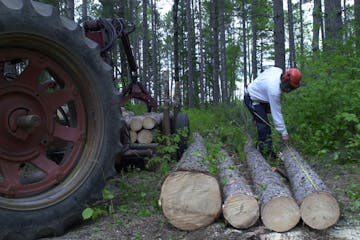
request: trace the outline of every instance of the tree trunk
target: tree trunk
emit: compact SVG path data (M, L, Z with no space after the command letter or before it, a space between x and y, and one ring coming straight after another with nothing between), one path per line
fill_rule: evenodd
M174 48L174 52L173 56L174 60L174 80L175 84L174 101L174 116L176 117L177 114L180 110L180 98L181 100L180 92L180 88L179 84L180 84L179 78L180 80L179 73L179 33L178 18L178 14L179 0L174 0L173 11L173 31L174 33L173 38L174 44L173 42Z
M220 60L220 75L221 89L222 103L229 103L228 88L227 74L226 45L226 38L225 33L226 29L225 20L225 5L224 1L218 1L218 6L219 12L218 10L219 27L220 31L219 36Z
M142 10L143 17L142 22L142 28L143 38L142 45L143 63L142 74L142 78L141 82L142 82L144 86L148 86L148 81L149 61L149 50L150 52L149 45L149 35L147 14L148 10L147 3L148 5L148 0L142 0L142 5L143 3Z
M213 58L212 60L213 62L212 69L213 93L213 102L217 105L220 101L220 96L219 75L219 32L218 11L217 4L218 0L212 0L211 9L211 21L213 33L212 34L212 42L213 46L212 51Z
M325 0L325 43L324 41L325 46L325 50L332 51L336 49L336 45L335 47L334 42L338 41L342 39L342 35L341 31L342 25L342 15L341 0Z
M221 212L221 194L220 187L215 177L211 176L206 165L204 164L203 159L207 157L207 151L202 142L202 137L198 134L194 134L195 141L189 146L176 166L174 171L167 176L162 185L160 197L160 201L163 212L165 216L173 226L182 230L194 230L208 225L215 221Z
M321 4L321 0L314 0L313 17L313 32L312 47L314 52L319 50L320 49L319 40L320 29L322 25L322 13Z
M283 1L284 0L274 0L273 2L274 26L274 39L275 61L275 66L285 69L285 43L284 22Z
M198 3L199 12L198 10L199 28L199 47L200 55L199 53L200 61L199 65L200 79L199 83L200 89L199 88L200 96L200 104L204 104L205 102L205 80L206 82L205 73L205 57L206 59L204 48L204 36L202 18L203 18L202 13L202 5L200 0Z
M258 69L257 50L258 33L257 26L258 23L256 19L260 18L258 17L256 13L257 13L257 9L260 7L258 3L258 0L254 1L252 1L251 8L251 26L252 38L251 42L252 46L251 51L251 59L252 77L254 80L257 76Z
M246 21L247 17L246 12L247 14L246 7L246 1L244 0L242 2L242 10L241 8L242 16L242 40L243 62L243 72L244 84L244 88L246 88L248 84L247 79L247 48L246 41L247 43L246 26Z
M89 0L82 0L82 9L81 7L82 11L82 21L84 22L86 21L88 17L88 13L87 8L88 4L87 1Z
M266 161L258 150L257 151L250 140L245 146L245 151L247 164L251 174L256 191L260 199L261 211L261 217L262 221L267 228L279 232L284 232L289 230L296 226L300 219L300 213L298 205L292 197L289 189L283 182L283 180L277 173L272 171L270 166Z
M360 49L360 0L355 0L354 3L354 8L355 22L355 26L356 48L357 49ZM360 50L356 50L358 51Z
M193 24L193 20L192 7L191 0L186 0L186 7L187 5L186 14L186 18L187 40L187 55L188 75L187 73L188 79L188 107L193 108L194 106L195 95L194 92L194 70L195 72L194 65L194 55L195 49L194 45Z
M293 13L293 9L292 0L288 0L287 2L288 6L288 21L289 43L289 65L291 68L296 67L295 43L294 36L294 28Z
M240 175L238 170L229 155L223 149L221 159L219 159L220 164L219 165L221 183L222 183L223 196L224 202L222 208L224 217L233 227L238 228L249 228L258 221L259 215L259 205L256 197L249 186L244 178Z
M320 230L325 229L333 225L338 221L340 214L339 206L335 198L332 196L330 191L320 178L293 148L288 147L283 150L283 158L286 170L295 199L300 206L300 211L303 221L312 228Z
M74 0L69 0L68 3L68 17L73 20L74 20L74 8L75 10L74 5Z

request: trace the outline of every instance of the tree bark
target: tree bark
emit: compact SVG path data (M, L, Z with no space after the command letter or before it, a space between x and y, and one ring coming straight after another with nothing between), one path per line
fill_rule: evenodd
M303 159L296 150L290 147L288 147L283 150L283 158L286 170L295 199L300 206L301 217L306 224L315 229L322 230L334 225L338 221L340 214L339 206L335 198L331 194L330 190L328 188L320 178Z
M274 39L275 61L275 66L282 68L284 71L285 67L285 43L284 22L283 1L284 0L275 0L273 1L274 21Z
M221 159L218 159L220 163L219 165L221 184L222 184L223 196L224 202L222 208L224 217L233 227L238 228L249 228L258 221L259 215L259 205L256 197L253 192L251 188L247 183L244 177L242 177L237 169L230 156L223 149Z
M294 33L294 29L293 10L293 5L291 0L289 0L287 1L288 7L288 23L289 41L289 65L291 68L296 67L296 57L295 50L296 52L295 46Z
M343 38L343 36L341 32L342 26L342 15L341 0L325 0L324 4L325 8L325 40L324 44L325 50L330 51L332 51L336 49L334 42L339 41Z
M172 225L182 230L194 230L208 225L215 221L221 212L221 194L220 187L215 177L211 176L206 165L202 160L207 157L207 151L203 143L202 137L198 134L194 134L194 141L185 152L180 160L177 164L174 171L167 176L162 185L160 197L160 201L163 212L165 216Z
M272 171L270 166L263 157L259 151L254 148L252 141L249 140L245 146L245 153L248 167L251 173L256 192L260 198L261 214L262 221L267 228L279 232L284 232L289 230L296 226L300 219L300 213L298 205L292 197L290 190L283 182L283 180L277 173Z
M313 30L312 47L314 52L320 50L320 40L319 42L320 36L319 38L320 31L322 24L322 17L321 0L314 0L313 17Z
M356 49L360 49L360 0L355 0L354 3L354 7L355 23L356 29L355 27L356 45Z

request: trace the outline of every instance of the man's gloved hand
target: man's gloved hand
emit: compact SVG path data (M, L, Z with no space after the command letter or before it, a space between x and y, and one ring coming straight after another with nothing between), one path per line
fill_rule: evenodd
M284 135L283 134L282 139L284 145L288 145L289 141L289 136L288 135Z

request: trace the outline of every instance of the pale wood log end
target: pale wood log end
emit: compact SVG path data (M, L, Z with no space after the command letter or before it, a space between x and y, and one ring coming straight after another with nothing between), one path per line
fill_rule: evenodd
M328 228L336 224L340 216L340 208L336 200L330 193L326 192L315 192L308 195L303 201L300 207L301 216L303 220L306 224L312 228L319 230L323 230Z
M291 229L297 225L300 219L300 210L297 204L294 199L287 197L277 197L266 203L263 207L261 213L261 217L262 221L266 227L274 231L279 232L283 232L287 231Z
M203 173L184 171L178 171L169 174L162 185L160 197L160 200L163 212L165 216L172 225L179 229L190 231L206 226L214 222L221 212L221 203L222 203L220 187L217 181L214 177Z
M239 193L231 196L227 198L223 205L223 213L224 217L229 223L231 225L236 228L244 229L250 227L256 223L259 217L259 203L255 197Z

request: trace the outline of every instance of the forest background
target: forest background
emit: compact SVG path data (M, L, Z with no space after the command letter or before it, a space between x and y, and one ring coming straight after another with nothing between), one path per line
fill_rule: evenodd
M331 167L341 165L358 171L360 163L360 34L360 0L250 0L181 0L167 1L172 8L164 8L164 1L150 0L59 0L41 0L55 6L65 15L75 20L80 24L89 18L112 18L116 16L123 18L127 21L129 30L134 25L134 31L129 35L139 70L139 79L146 87L161 106L164 104L165 88L169 82L171 105L178 98L184 110L188 112L192 130L209 134L209 129L215 129L211 134L216 133L222 143L234 148L241 157L242 149L237 140L243 141L241 128L246 124L239 117L242 108L242 90L261 72L273 64L282 68L297 67L302 71L304 85L290 94L285 94L282 100L282 109L290 136L290 142L306 156L322 160ZM120 43L112 52L113 60L118 68L113 68L120 90L129 82L127 61ZM360 218L360 182L350 179L343 188L351 202L351 208ZM335 173L334 177L338 180L341 176Z

